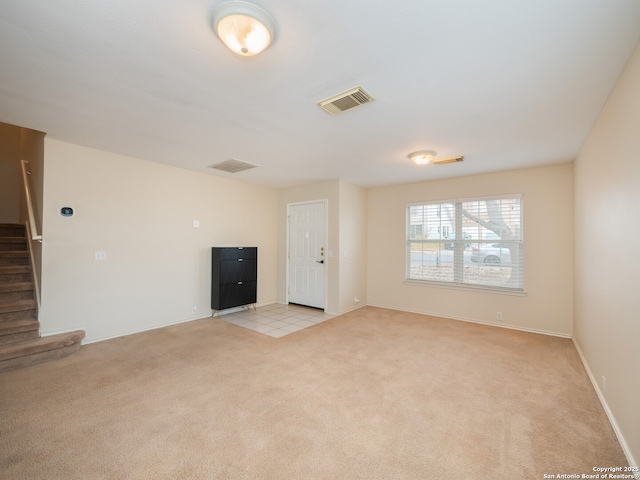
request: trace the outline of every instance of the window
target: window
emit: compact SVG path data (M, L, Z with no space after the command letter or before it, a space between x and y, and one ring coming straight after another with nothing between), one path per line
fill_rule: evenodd
M407 204L406 233L406 278L410 281L436 282L441 284L470 286L519 292L523 292L523 260L522 195Z

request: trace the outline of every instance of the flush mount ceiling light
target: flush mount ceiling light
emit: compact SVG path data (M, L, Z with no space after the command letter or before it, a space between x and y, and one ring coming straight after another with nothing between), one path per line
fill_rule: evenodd
M435 165L437 165L460 162L464 161L464 156L458 156L439 159L435 159L436 153L435 151L425 150L410 153L408 156L415 164L420 165L425 165L431 162Z
M239 0L234 0L220 4L214 9L211 19L213 29L224 44L235 53L244 56L252 56L258 54L268 47L275 37L275 23L271 16L261 8L250 3Z
M436 154L436 151L424 150L413 152L407 156L417 165L425 165L432 161Z

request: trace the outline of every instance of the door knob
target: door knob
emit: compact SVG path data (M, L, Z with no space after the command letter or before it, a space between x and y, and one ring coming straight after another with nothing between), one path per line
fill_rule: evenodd
M319 260L321 261L316 261L316 263L318 263L323 264L324 262L324 260Z

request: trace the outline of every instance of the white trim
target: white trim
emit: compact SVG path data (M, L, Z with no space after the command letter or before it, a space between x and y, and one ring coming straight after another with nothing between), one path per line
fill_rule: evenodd
M39 278L37 272L35 258L33 253L32 242L38 240L32 240L32 235L30 227L29 222L25 222L26 231L28 236L27 241L30 260L31 273L32 277L32 281L34 288L37 306L37 312L36 316L39 317L39 312L41 308L41 300L39 284ZM39 241L41 244L42 242L40 239Z
M524 291L499 287L494 287L481 285L465 284L458 284L447 282L439 282L426 280L410 279L406 279L402 282L408 285L426 287L443 288L453 290L463 290L472 291L480 293L486 293L507 295L523 297L527 296L527 292Z
M634 467L638 466L627 443L603 394L598 383L589 366L585 358L577 341L574 336L572 340L595 391L614 431L630 466ZM637 473L634 477L640 478Z
M524 258L525 254L524 233L524 194L512 194L490 196L415 202L405 203L405 282L429 282L433 284L441 284L450 288L465 288L478 289L482 288L490 290L498 289L502 292L508 291L512 294L525 295L525 265ZM455 206L456 229L464 230L459 217L462 213L462 204L466 202L478 202L503 199L508 200L519 199L519 214L520 218L518 239L507 240L501 239L469 239L459 238L462 233L456 232L456 239L447 239L442 236L442 232L438 226L439 238L427 239L411 239L412 216L411 207L420 207L441 206L445 204L451 204ZM519 276L519 289L504 288L496 285L475 284L464 282L464 253L460 249L460 244L466 243L487 245L497 242L502 242L520 247ZM423 245L438 244L446 241L453 242L454 247L453 264L455 282L441 282L435 279L427 280L411 277L412 267L412 244L419 243ZM463 256L463 262L459 259L461 252Z
M456 317L440 313L420 311L416 310L404 309L398 307L372 304L368 304L367 306L387 309L430 316L438 317L453 320L485 325L495 327L521 331L563 338L571 339L572 335L563 333L543 330L523 327L500 323L494 323L476 319L460 317Z
M169 323L138 330L129 331L109 336L97 338L92 340L83 339L81 344L84 345L110 340L135 334L158 329L191 321L201 319L199 318L192 318ZM86 328L83 326L78 326L74 328L47 332L41 334L41 337L47 337L60 334L72 332L78 330L84 330L86 335ZM211 317L202 317L206 319Z
M325 199L311 200L307 201L291 202L287 203L287 210L290 206L311 205L319 203L325 203L325 207L328 203L328 199L326 197Z
M496 200L514 198L518 198L523 199L523 193L519 193L517 194L507 194L488 196L475 197L455 198L436 199L432 200L411 202L406 203L407 207L411 206L430 205L448 203L460 203L478 201L492 200Z
M289 304L289 297L290 283L289 272L290 250L290 206L309 205L323 203L325 212L324 219L324 234L325 256L324 289L323 310L327 314L328 296L329 260L329 231L329 200L326 198L324 199L294 202L287 203L286 218L286 257L285 280L285 304Z
M97 338L92 340L83 340L82 345L90 344L105 341L149 331L155 330L192 321L213 318L210 316L204 316L206 317L190 318L155 326L137 330L125 332L110 336ZM77 330L87 330L83 327L79 326L71 330L67 330L53 333L47 333L47 336L54 335L60 333L66 333Z
M337 316L345 314L362 308L365 308L369 305L366 305L358 304L344 310L337 314L333 314ZM333 313L327 312L328 314L332 314Z
M30 161L22 159L21 162L21 166L24 190L25 192L27 209L28 217L28 221L30 226L31 236L30 235L31 240L34 240L42 242L43 236L37 233L37 227L30 188L29 184L28 177L32 173L27 170L27 165Z

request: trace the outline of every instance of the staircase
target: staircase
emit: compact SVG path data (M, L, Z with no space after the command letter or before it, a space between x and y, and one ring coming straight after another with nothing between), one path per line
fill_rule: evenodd
M77 331L45 337L40 337L34 297L34 290L27 239L24 225L16 224L0 224L0 372L12 370L39 363L64 357L78 350L85 331Z

